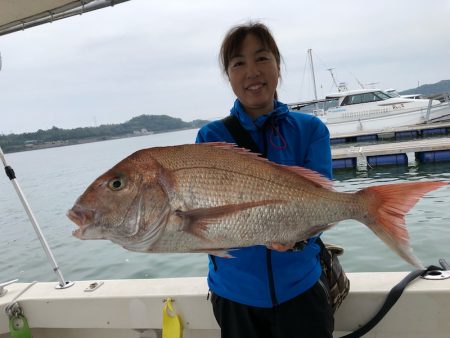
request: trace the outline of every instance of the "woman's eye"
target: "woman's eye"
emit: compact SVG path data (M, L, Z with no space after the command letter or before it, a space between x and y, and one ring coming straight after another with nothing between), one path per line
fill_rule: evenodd
M121 190L124 186L124 182L122 178L115 178L111 180L110 180L108 184L109 188L114 191Z
M236 62L232 64L232 67L235 68L243 65L243 62L239 61L240 62Z
M269 60L269 57L265 56L261 56L257 58L257 61L265 61Z

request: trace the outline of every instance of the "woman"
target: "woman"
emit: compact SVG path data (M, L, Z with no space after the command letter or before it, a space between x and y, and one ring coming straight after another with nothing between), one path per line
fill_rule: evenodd
M253 246L233 251L233 259L210 256L208 283L211 290L214 314L221 329L222 338L254 338L332 337L334 319L327 295L327 287L318 256L320 249L314 237L299 246L276 244L269 248L262 246ZM315 117L304 114L290 112L285 104L278 101L276 90L280 76L280 54L276 43L268 28L260 23L250 23L232 28L225 37L220 52L220 58L223 69L237 98L230 114L235 117L259 147L259 152L272 161L280 164L306 167L331 178L331 154L329 142L329 133L325 125ZM234 143L234 139L221 120L209 123L199 130L196 143L222 141Z

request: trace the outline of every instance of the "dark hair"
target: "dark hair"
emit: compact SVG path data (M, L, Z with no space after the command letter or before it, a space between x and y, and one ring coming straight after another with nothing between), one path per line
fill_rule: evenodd
M247 24L239 25L232 28L228 31L221 45L219 57L223 72L228 75L228 68L230 60L240 51L243 41L248 34L251 34L258 38L265 48L272 52L275 57L278 67L280 67L281 57L278 47L270 31L267 26L259 22L248 22Z

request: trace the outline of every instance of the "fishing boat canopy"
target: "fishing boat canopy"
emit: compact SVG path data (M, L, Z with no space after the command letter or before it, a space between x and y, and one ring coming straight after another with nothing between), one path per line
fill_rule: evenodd
M21 30L72 16L81 14L106 7L115 5L129 0L80 0L76 1L72 0L2 0L0 3L0 36Z

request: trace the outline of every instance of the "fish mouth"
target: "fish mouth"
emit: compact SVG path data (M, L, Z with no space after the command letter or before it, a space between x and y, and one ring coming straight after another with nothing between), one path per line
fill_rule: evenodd
M75 206L66 213L67 217L74 223L80 227L72 232L72 234L75 237L81 239L87 239L84 235L86 230L91 224L94 215L93 211L89 210L83 208L78 206Z
M73 236L80 239L84 239L83 234L83 229L79 228L81 229L77 229L73 231L72 232L72 236Z

